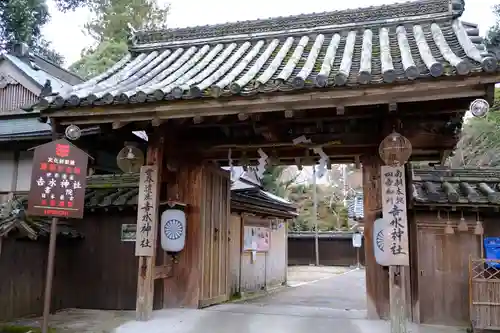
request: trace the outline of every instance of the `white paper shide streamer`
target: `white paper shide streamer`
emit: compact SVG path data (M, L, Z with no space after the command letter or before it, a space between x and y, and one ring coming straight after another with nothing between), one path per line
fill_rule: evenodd
M268 159L268 155L260 148L258 149L258 153L260 157L258 161L257 172L259 178L262 178L267 164Z
M318 166L317 170L317 174L319 178L323 177L326 172L327 168L327 164L329 160L328 156L327 155L323 150L321 147L317 147L313 149L314 153L319 155L320 157L319 165Z

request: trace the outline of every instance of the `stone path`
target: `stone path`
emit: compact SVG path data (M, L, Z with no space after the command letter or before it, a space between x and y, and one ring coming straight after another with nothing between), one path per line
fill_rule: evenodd
M133 322L135 312L80 310L75 309L59 312L51 317L51 325L60 333L102 333L106 332L127 333L219 333L285 333L328 333L390 333L390 328L387 322L366 320L365 282L363 270L349 270L345 268L319 267L291 267L288 283L292 286L263 297L238 303L228 303L201 310L187 309L174 309L155 311L152 320L148 322ZM454 328L415 326L411 326L411 333L454 333L463 331ZM38 326L40 321L36 319L24 323L30 326Z

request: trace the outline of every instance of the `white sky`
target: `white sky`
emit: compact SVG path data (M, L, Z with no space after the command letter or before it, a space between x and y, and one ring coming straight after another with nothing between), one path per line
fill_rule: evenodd
M321 0L253 0L249 1L219 0L204 1L200 0L167 0L171 7L171 11L167 19L168 27L182 27L220 23L270 17L336 10L402 2L407 0L351 0L347 1ZM54 48L64 56L68 65L78 60L82 49L92 44L93 40L82 32L84 24L88 21L90 14L86 9L80 9L75 12L65 13L58 12L51 0L49 1L52 18L51 22L44 27L43 32L47 39L52 41ZM496 3L500 3L498 0L467 0L466 5L466 11L463 16L463 20L480 24L481 33L484 34L488 27L494 24L494 16L491 8Z

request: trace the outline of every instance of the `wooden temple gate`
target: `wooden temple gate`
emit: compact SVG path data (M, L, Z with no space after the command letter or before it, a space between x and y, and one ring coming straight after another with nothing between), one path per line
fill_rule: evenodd
M363 166L366 262L368 309L370 318L387 317L389 310L389 291L388 272L374 261L372 231L373 223L381 211L379 142L394 130L404 135L412 144L412 160L442 161L456 144L463 116L472 101L478 98L493 100L494 84L499 81L496 58L484 52L476 26L459 21L464 9L463 0L428 0L377 7L201 27L149 32L144 30L131 34L130 54L104 73L59 95L43 98L34 108L51 119L60 134L70 123L82 127L100 125L103 131L112 131L118 137L133 130L144 130L149 134L148 163L158 165L161 179L168 189L161 192L161 201L173 196L188 204L186 246L179 256L179 262L171 268L166 254L159 250L157 257L144 259L147 267L144 284L139 286L139 317L148 318L152 305L153 279L165 306L202 306L227 299L227 250L222 239L227 235L228 211L226 207L229 179L216 169L221 166L235 165L282 164L313 165L321 158L311 148L321 147L331 163L355 163ZM214 241L214 229L224 237ZM406 273L408 286L414 283ZM410 244L411 251L415 251L415 244Z

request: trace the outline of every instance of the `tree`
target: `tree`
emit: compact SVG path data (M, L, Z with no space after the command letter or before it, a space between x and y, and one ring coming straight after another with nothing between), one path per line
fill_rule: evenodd
M10 51L16 42L24 42L36 53L57 64L62 64L64 58L52 49L49 42L42 37L41 30L42 26L49 21L50 15L46 4L46 0L0 0L0 51ZM63 3L67 0L59 0Z
M125 55L128 51L128 47L127 43L130 30L129 25L136 29L160 29L165 27L165 18L168 13L169 6L159 6L156 0L83 0L86 1L94 17L85 26L86 33L93 37L96 42L95 46L82 51L82 58L70 66L70 70L85 78L89 78L97 75L103 72L110 67ZM71 8L72 4L67 4Z
M490 27L490 28L487 33L485 40L485 44L488 49L492 50L500 47L500 4L499 6L498 4L493 6L493 11L496 17L496 22L494 26Z
M486 117L482 118L470 118L464 122L460 137L452 156L447 161L450 167L500 167L500 89L495 89L495 101L490 111Z
M267 166L263 175L262 180L262 185L265 190L276 195L284 198L287 197L287 191L291 184L293 184L299 175L298 173L287 175L288 167L284 166Z

